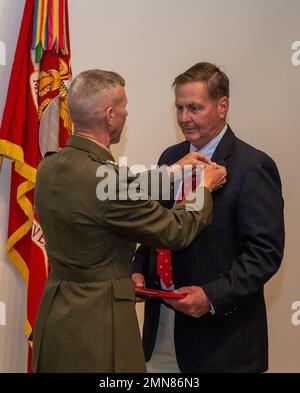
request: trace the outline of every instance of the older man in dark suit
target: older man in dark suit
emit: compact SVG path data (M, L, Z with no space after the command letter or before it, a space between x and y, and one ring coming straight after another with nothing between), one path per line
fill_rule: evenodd
M277 272L283 256L284 236L283 202L280 177L274 161L267 155L237 138L225 120L229 105L229 82L227 76L216 66L203 62L195 65L177 77L174 82L178 123L187 141L170 147L161 154L159 164L170 165L190 151L198 151L219 164L227 166L228 183L213 194L214 205L212 225L203 231L193 243L184 250L171 252L173 284L170 288L188 295L182 300L146 301L143 334L144 350L149 372L262 372L268 369L268 344L266 311L263 288L265 283ZM142 246L136 251L133 279L138 286L146 285L153 288L166 287L157 273L157 250Z

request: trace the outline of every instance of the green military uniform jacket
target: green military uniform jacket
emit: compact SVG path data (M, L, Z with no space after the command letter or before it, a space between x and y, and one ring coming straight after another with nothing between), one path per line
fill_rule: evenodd
M135 309L135 295L131 278L131 263L136 241L152 247L177 249L187 247L204 227L210 223L212 206L210 192L205 188L204 199L204 208L199 212L186 212L183 204L172 210L165 209L156 201L152 201L147 197L143 200L112 200L100 201L96 195L96 190L101 178L97 177L96 173L100 166L113 161L112 155L97 144L87 139L72 135L63 149L56 153L43 159L38 168L35 195L36 210L45 236L47 254L51 264L51 272L47 280L34 328L33 339L33 372L145 372L145 363Z

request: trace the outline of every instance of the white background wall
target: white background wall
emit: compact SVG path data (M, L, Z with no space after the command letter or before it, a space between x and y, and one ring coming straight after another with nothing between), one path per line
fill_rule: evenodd
M231 107L229 115L229 124L241 138L272 156L277 163L282 177L285 201L286 233L286 247L285 256L281 270L266 286L266 293L269 321L270 355L270 372L300 372L300 326L294 326L291 322L291 304L300 298L299 281L300 273L299 262L300 248L298 238L298 225L300 218L298 202L300 193L299 170L300 124L299 120L300 100L300 67L291 64L291 43L300 39L300 0L168 0L116 0L112 2L101 0L69 0L73 74L89 68L103 68L117 71L126 79L129 115L121 143L113 148L116 158L119 154L128 155L129 164L138 163L149 165L156 162L161 151L169 145L182 140L176 121L173 106L174 97L170 86L175 76L198 61L209 61L224 67L231 81ZM7 308L7 326L0 326L0 371L26 371L26 346L23 339L23 324L26 294L23 283L5 257L5 240L7 229L7 212L9 189L9 166L5 164L0 177L0 211L1 227L0 250L0 301L5 301ZM0 40L7 44L7 66L0 66L0 119L2 114L10 71L23 8L24 0L0 0ZM139 309L140 320L143 311Z

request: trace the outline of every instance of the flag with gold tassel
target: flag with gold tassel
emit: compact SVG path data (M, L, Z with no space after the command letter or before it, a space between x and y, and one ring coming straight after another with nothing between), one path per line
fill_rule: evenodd
M54 151L63 146L72 130L72 125L67 107L67 93L71 78L69 29L68 24L68 5L67 0L26 0L23 17L12 69L5 107L0 130L0 154L13 160L12 168L7 250L8 257L21 274L27 286L27 312L25 328L25 333L29 346L28 368L30 372L32 340L32 331L42 293L49 269L43 234L34 210L34 192L37 166L47 151Z

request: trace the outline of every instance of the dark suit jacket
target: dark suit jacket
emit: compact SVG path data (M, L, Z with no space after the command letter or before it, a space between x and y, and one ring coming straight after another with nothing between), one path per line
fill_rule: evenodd
M202 286L216 311L215 315L208 314L198 319L176 311L174 336L178 364L181 370L187 372L259 372L268 369L268 344L266 311L263 290L263 286L278 269L283 256L284 240L283 202L280 177L275 163L269 156L238 139L229 127L211 159L228 168L227 185L212 194L214 203L212 225L204 230L190 246L183 250L172 252L173 276L176 288L191 285ZM143 331L143 342L146 361L150 359L154 347L160 312L160 301L151 300L145 303L145 319ZM134 262L134 271L144 273L147 287L159 288L159 279L156 273L156 251L142 246L137 250ZM165 149L158 164L172 164L189 152L190 145L187 141Z

